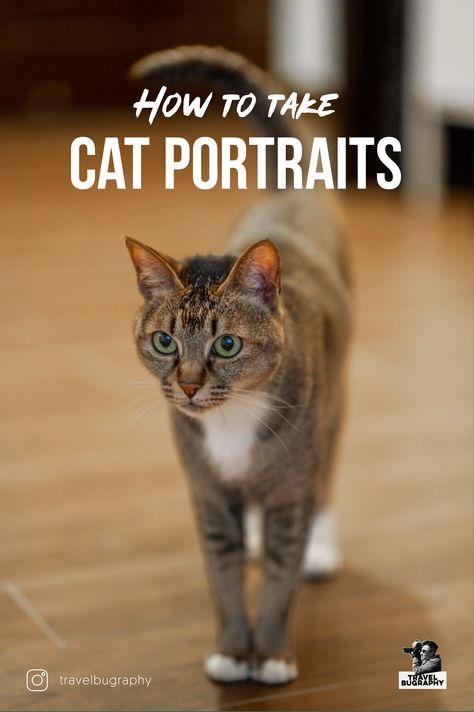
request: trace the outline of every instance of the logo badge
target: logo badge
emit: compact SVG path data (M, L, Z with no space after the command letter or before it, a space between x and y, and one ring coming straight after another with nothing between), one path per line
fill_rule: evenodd
M48 688L48 674L47 670L43 669L31 669L26 672L26 687L29 691L36 692L45 692Z

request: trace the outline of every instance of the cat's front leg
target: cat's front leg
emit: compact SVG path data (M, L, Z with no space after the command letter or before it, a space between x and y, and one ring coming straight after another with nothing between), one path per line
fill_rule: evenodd
M252 648L251 636L245 612L244 589L244 546L243 523L243 503L238 493L230 493L206 482L205 488L194 491L195 508L207 565L209 579L214 596L218 627L217 650L205 659L205 671L212 678L219 681L228 682L250 678L250 659Z
M264 529L264 579L260 611L257 621L254 636L254 662L252 676L254 680L270 684L279 684L291 681L297 677L297 665L291 654L288 636L289 615L299 581L302 561L312 509L311 495L298 501L271 507L265 512Z

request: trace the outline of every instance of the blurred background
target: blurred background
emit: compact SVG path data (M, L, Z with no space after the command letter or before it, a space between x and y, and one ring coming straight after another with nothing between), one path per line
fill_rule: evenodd
M127 71L132 62L145 53L184 44L219 44L242 53L259 65L269 69L293 89L338 92L342 98L337 107L341 136L397 136L403 141L404 188L438 197L451 187L473 188L472 85L473 10L471 0L456 0L454 6L445 0L386 0L376 3L365 0L230 0L224 4L218 0L162 2L123 0L41 0L24 3L5 0L0 10L2 109L25 116L34 112L76 110L82 107L125 106L137 93L127 80ZM373 175L376 169L369 155L369 170Z
M473 6L471 0L227 0L156 2L144 0L38 0L21 3L4 0L0 7L1 84L0 131L2 166L0 177L2 294L0 536L1 710L220 709L472 710L472 359ZM221 119L210 111L204 119L136 120L132 105L142 92L126 78L129 65L149 51L190 43L221 45L240 52L275 75L290 90L339 93L335 115L312 123L318 135L396 137L402 142L400 190L383 192L372 180L367 190L338 191L338 212L352 257L355 288L355 329L348 373L348 412L334 487L334 506L340 521L344 568L335 580L303 586L295 611L292 642L300 662L300 679L288 687L269 689L250 683L220 687L203 678L201 659L213 646L213 614L184 475L176 457L164 403L151 376L138 364L130 327L140 300L123 240L125 233L178 258L197 252L225 251L226 236L245 209L260 199L251 164L248 191L197 190L184 170L172 192L163 190L164 136L251 135L256 131L245 121ZM75 190L70 183L70 146L74 137L91 136L99 148L106 136L151 135L152 144L144 155L143 190ZM448 691L397 691L397 671L409 669L401 648L416 638L437 640L448 679ZM59 675L152 675L152 685L133 689L60 685ZM27 669L48 669L49 690L30 693L24 685ZM250 608L258 605L259 568L251 565L247 583ZM374 178L377 167L368 156L368 174ZM124 154L125 175L130 176L130 155ZM98 168L99 154L88 165Z

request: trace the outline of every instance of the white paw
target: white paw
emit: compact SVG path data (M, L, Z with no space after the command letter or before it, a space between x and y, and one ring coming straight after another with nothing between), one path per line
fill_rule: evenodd
M245 544L245 550L250 561L256 561L261 558L263 547L263 517L261 509L255 505L250 505L245 512L244 526Z
M326 578L334 575L342 563L342 559L337 540L337 529L333 514L325 509L316 515L313 520L309 534L304 559L303 570L305 578Z
M252 680L270 685L275 684L283 684L296 679L298 675L297 666L295 662L290 662L280 659L275 659L269 658L260 665L252 670Z
M239 661L232 657L217 653L209 655L205 660L204 668L207 675L215 681L226 682L234 682L249 679L250 675L250 667L247 661Z

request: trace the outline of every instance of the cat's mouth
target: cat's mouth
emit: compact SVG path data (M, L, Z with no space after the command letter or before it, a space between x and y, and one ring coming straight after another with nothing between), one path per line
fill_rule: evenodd
M203 414L221 405L221 403L200 403L192 401L184 402L177 402L175 401L174 405L180 410L186 414L194 417L198 417Z
M209 406L204 405L197 403L193 401L184 402L178 402L174 401L174 404L179 410L187 415L194 417L199 417L199 415L205 412L209 409Z
M221 389L218 391L212 391L209 393L201 393L197 394L192 397L183 397L183 394L170 389L165 394L175 408L189 416L198 417L203 415L225 404L229 397L230 391Z
M192 402L185 403L179 406L186 412L191 413L197 413L201 411L206 410L206 407L199 404L191 401Z

